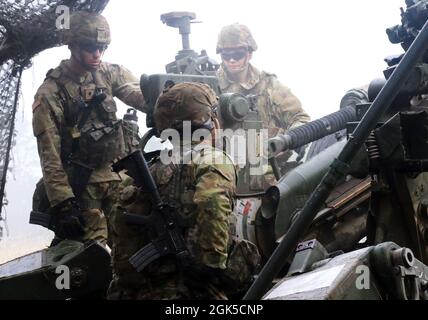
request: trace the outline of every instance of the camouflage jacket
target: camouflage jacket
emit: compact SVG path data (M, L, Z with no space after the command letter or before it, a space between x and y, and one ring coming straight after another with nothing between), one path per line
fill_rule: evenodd
M52 207L74 196L68 180L68 162L72 153L75 152L73 138L75 134L80 135L76 128L78 121L82 114L80 101L88 104L95 87L102 87L107 96L100 106L91 111L89 117L81 131L87 132L87 136L93 134L94 140L96 134L110 136L109 146L99 144L94 148L79 138L79 151L82 156L78 161L86 164L90 154L99 156L89 181L91 183L120 180L117 175L111 172L109 154L112 148L119 152L125 147L116 147L119 140L123 139L120 123L116 117L117 108L113 97L117 97L126 104L144 112L144 99L140 90L138 80L124 67L103 62L97 72L98 81L94 81L92 74L88 72L82 76L77 75L69 68L69 60L64 60L57 68L49 71L45 80L36 93L33 105L33 131L37 141L44 181L48 198ZM114 135L106 134L112 130L118 133Z
M192 159L181 159L183 164L172 163L164 165L159 159L149 164L150 170L159 189L160 194L164 201L176 207L179 213L184 239L193 261L192 265L198 270L198 266L225 270L231 241L230 236L234 203L233 199L236 185L236 171L231 159L223 152L210 146L200 144L193 148ZM114 238L112 251L114 271L118 286L125 288L131 287L140 292L140 298L171 298L172 293L162 292L155 293L154 291L171 289L171 292L189 292L186 288L178 288L170 283L183 283L177 280L181 274L175 257L163 257L149 264L142 272L137 273L127 261L132 255L144 246L150 243L146 232L126 223L124 219L123 212L130 212L143 215L150 215L151 209L150 198L145 190L136 187L125 181L126 186L121 193L119 202L112 212L111 226ZM183 277L190 278L197 275L189 273ZM204 283L207 288L209 283Z
M247 82L243 83L234 82L229 79L223 65L220 68L217 72L221 92L225 93L230 92L256 96L256 103L260 112L265 128L269 128L269 137L270 137L310 121L310 118L302 108L301 103L298 98L291 93L290 89L280 83L274 75L263 71L261 72L250 64L249 67L249 78Z

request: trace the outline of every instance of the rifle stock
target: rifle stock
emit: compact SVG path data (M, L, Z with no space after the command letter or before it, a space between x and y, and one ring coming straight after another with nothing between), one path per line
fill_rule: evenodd
M72 162L72 171L70 179L70 185L76 198L79 199L86 187L94 169L83 164L75 162ZM36 210L30 211L30 216L29 223L42 226L51 230L55 232L55 228L52 220L53 218L53 208L49 208L46 212L41 212Z
M37 211L31 211L30 216L29 222L30 224L34 224L42 226L51 230L54 231L51 225L52 215L48 213L45 213Z

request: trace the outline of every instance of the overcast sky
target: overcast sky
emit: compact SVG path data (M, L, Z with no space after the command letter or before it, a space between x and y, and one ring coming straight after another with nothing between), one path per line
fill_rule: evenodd
M340 99L347 90L367 84L374 78L381 76L386 65L383 60L386 56L403 52L400 46L390 44L385 32L386 28L400 23L400 6L406 7L404 0L306 0L302 1L278 0L251 1L161 0L155 1L111 0L103 14L109 19L113 40L104 57L105 61L122 64L131 70L138 78L143 73L162 73L166 64L173 61L175 55L181 48L181 39L177 30L160 23L160 15L172 11L188 11L195 12L200 23L192 25L191 46L197 52L205 48L211 57L219 61L219 56L215 54L217 35L222 26L236 22L247 24L260 48L254 53L252 61L256 67L273 73L299 97L310 116L315 119L338 110ZM35 142L31 127L31 106L33 97L48 69L56 67L61 59L68 58L69 52L65 46L41 53L34 59L33 67L25 71L23 79L23 93L16 123L19 133L13 153L15 169L13 175L9 175L7 190L10 203L7 209L9 228L9 236L0 241L0 263L48 244L52 235L41 227L27 225L34 185L41 175ZM140 115L141 130L144 125L144 116Z

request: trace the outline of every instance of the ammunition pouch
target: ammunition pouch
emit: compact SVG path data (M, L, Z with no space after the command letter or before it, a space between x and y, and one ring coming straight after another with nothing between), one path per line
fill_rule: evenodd
M124 141L125 154L129 154L136 150L141 149L141 145L142 141L141 137L138 135L138 131L129 123L125 121L122 121L122 129L123 133Z
M123 141L124 140L121 120L113 120L106 124L96 121L88 123L81 129L79 138L78 139L78 145L72 157L72 159L85 164L86 165L93 168L98 168L103 165L108 164L125 153Z

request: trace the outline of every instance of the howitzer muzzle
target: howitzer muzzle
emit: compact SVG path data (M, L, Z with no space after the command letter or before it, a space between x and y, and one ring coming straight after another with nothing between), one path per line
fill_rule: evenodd
M298 127L290 130L285 134L279 135L273 138L269 139L268 144L270 158L274 157L281 152L288 150L292 150L324 137L335 132L346 128L346 123L357 120L357 114L354 106L347 106L336 112Z

